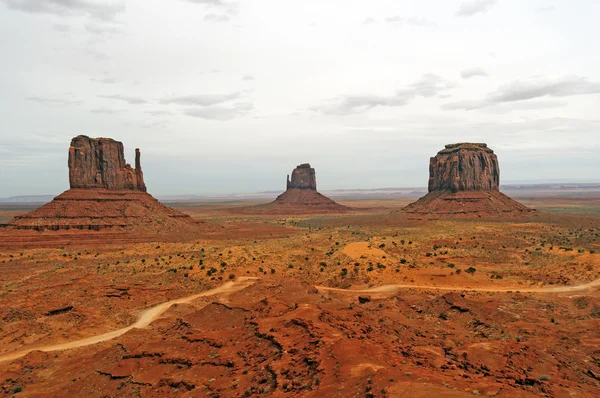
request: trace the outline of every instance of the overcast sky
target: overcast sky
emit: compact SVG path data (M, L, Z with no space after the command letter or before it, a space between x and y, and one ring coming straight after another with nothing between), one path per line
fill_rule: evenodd
M133 164L135 147L142 148L142 164L149 192L157 195L230 193L285 189L285 176L299 163L310 162L316 169L319 189L427 186L429 158L449 143L466 141L485 142L499 154L502 181L600 181L600 54L598 50L600 2L596 0L386 0L240 0L0 0L0 196L58 193L68 188L67 151L72 136L111 137L124 142L127 160Z

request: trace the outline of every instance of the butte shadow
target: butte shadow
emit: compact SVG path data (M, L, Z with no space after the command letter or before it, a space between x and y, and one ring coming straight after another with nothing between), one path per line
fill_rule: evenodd
M234 213L251 214L310 214L345 213L351 210L350 208L339 204L327 197L317 191L316 176L315 169L307 163L298 166L294 169L291 176L291 181L289 174L287 177L286 191L280 195L271 203L235 209L230 212Z
M51 231L68 230L119 230L156 235L193 230L196 224L190 216L162 204L148 193L144 181L140 159L140 150L136 149L135 169L125 162L123 144L110 138L91 138L81 135L72 139L69 151L68 161L70 189L64 192L45 205L24 215L16 217L7 224L8 229L19 230Z
M535 212L535 210L529 208L512 199L499 191L500 170L497 156L486 144L478 143L459 143L448 145L435 156L430 159L428 194L404 208L403 212L414 215L455 217L512 216L518 216Z

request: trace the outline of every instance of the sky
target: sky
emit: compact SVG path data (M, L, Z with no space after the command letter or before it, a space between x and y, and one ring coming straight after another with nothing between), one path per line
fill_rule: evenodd
M296 165L309 162L316 170L320 190L393 187L426 187L429 159L450 142L485 142L499 155L502 181L600 181L600 53L598 49L600 3L596 0L303 0L0 0L0 196L57 194L68 188L67 154L71 138L81 133L93 137L111 137L125 143L126 159L133 164L135 147L141 148L143 173L150 193L158 195L240 193L284 190L286 177Z

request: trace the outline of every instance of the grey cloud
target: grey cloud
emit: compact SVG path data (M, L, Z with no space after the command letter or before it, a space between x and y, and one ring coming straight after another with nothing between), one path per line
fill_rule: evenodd
M229 22L233 16L238 14L239 3L233 1L227 2L220 0L182 0L191 3L203 5L210 7L213 9L218 10L218 12L212 12L206 15L204 18L205 21L214 22Z
M28 97L27 100L30 101L41 103L54 106L64 106L81 104L84 101L78 100L65 99L57 98L49 98L33 96L34 97Z
M161 116L170 115L173 113L169 111L160 110L156 110L154 111L146 111L146 113L150 114L153 116Z
M552 97L563 97L576 95L595 94L600 93L600 82L589 82L586 78L574 76L572 77L564 77L560 79L550 80L540 80L528 82L516 81L501 87L489 96L488 101L493 102L503 102L518 101L547 96Z
M221 0L183 0L191 3L208 5L217 6L224 6L227 4Z
M101 52L87 47L83 49L83 54L87 56L91 57L98 61L105 61L110 59L112 58L108 55L102 52Z
M254 109L253 105L249 103L239 103L228 107L222 106L216 106L188 109L184 110L183 114L190 116L204 119L221 121L225 121L246 115Z
M230 15L224 14L209 13L203 18L205 21L214 22L229 22L231 19Z
M112 109L106 108L96 108L98 109L94 109L90 110L91 113L104 114L115 114L121 112L121 110Z
M152 129L157 128L163 128L169 124L167 121L161 120L163 121L149 121L140 123L140 127L144 128L148 128Z
M449 110L471 110L480 108L484 106L484 102L475 100L467 100L463 101L459 101L442 105L442 109Z
M591 82L584 78L575 76L551 80L545 79L536 79L531 81L525 82L518 80L500 87L493 92L489 93L486 98L479 100L457 102L443 105L442 108L449 110L460 109L468 110L484 108L498 104L530 100L535 98L552 97L556 98L579 95L600 94L600 82Z
M126 6L123 0L62 0L2 0L9 8L31 13L44 13L62 16L69 15L73 15L77 16L86 15L94 19L109 21L114 19L117 15L125 10Z
M252 81L256 79L251 75L247 75L243 77L242 80L247 81Z
M160 101L161 104L172 104L194 106L203 106L205 107L215 105L233 100L239 98L242 94L239 92L235 92L230 94L207 94L199 95L181 96L175 97L165 98Z
M100 78L92 78L89 80L96 82L106 84L112 84L117 83L117 80L113 78L109 77L104 77Z
M413 17L405 18L398 16L394 16L392 17L388 17L383 19L388 23L397 26L407 25L412 26L431 27L436 26L436 24L421 17Z
M472 77L479 76L488 76L488 74L481 68L469 68L471 69L466 69L460 72L462 73L460 74L463 79L468 79Z
M312 108L312 110L325 114L338 115L346 115L364 112L373 108L380 106L395 107L404 106L417 97L433 97L453 86L440 77L432 74L427 74L422 76L419 80L405 88L398 90L395 94L390 96L370 95L351 95L345 96L328 101L326 104Z
M68 32L70 31L70 27L68 25L64 24L54 24L53 26L53 30L60 32Z
M541 7L536 9L537 12L549 12L555 10L555 7L551 6L546 6L548 7Z
M483 13L487 11L498 2L495 0L469 0L471 1L466 1L460 4L458 9L455 15L466 17L475 15L479 13Z
M376 23L375 19L374 19L370 17L368 18L366 18L363 23L365 25L367 25Z
M124 33L122 32L124 31L120 28L112 26L100 25L93 23L86 23L85 26L86 31L93 34L103 36L111 36Z
M143 104L147 103L147 101L143 99L136 97L129 96L123 95L110 95L106 96L102 95L97 97L103 98L117 100L126 102L130 104Z

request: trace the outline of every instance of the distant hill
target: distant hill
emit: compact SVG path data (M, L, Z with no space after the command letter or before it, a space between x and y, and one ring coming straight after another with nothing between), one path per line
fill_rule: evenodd
M22 195L20 196L14 196L6 198L0 198L0 203L10 203L21 204L42 203L46 203L52 201L56 195Z

